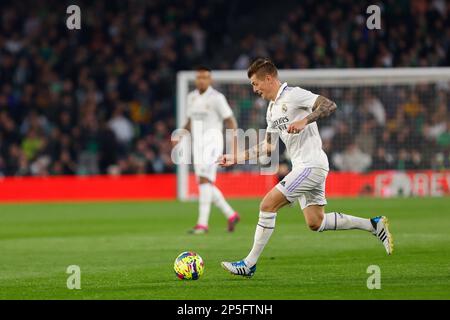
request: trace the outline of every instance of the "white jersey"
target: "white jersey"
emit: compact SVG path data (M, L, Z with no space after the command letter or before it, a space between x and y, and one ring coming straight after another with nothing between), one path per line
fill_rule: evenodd
M233 115L233 113L224 95L211 87L207 87L209 88L202 94L197 90L190 92L187 98L187 116L191 121L191 132L193 141L194 153L194 157L199 158L199 153L206 153L210 154L207 158L215 159L223 152L223 121Z
M292 134L287 132L287 126L294 121L303 119L312 112L312 108L318 96L318 95L299 87L288 87L287 83L283 83L278 92L276 99L270 102L267 111L267 132L271 132L278 133L281 139L284 143L292 163L293 167L318 168L329 170L328 157L322 149L322 142L316 122L310 123L299 134Z

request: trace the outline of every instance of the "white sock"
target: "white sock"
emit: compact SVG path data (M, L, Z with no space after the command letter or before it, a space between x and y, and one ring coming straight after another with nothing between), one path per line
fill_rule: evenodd
M266 212L260 211L259 218L255 233L253 246L249 254L244 260L247 266L251 267L255 265L265 246L271 236L273 232L275 227L276 213L270 212Z
M211 205L212 199L212 185L209 183L204 183L199 185L199 210L198 225L207 226L208 226Z
M357 229L371 232L375 231L370 221L370 219L362 218L357 217L336 212L331 213L326 213L323 220L321 225L318 231L320 232L328 230L342 230Z
M213 185L212 188L212 200L215 205L220 209L227 218L230 218L234 213L234 211L228 203L223 196L221 192L217 187Z

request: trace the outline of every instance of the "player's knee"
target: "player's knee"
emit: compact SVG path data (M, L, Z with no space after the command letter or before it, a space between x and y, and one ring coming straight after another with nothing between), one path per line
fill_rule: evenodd
M308 226L311 231L318 231L320 228L321 224L315 221L313 222L308 222Z
M260 204L260 211L269 212L274 212L276 211L276 207L271 203L268 201L262 201Z
M314 231L318 231L320 229L322 222L323 218L320 218L316 219L307 221L307 224L310 230Z

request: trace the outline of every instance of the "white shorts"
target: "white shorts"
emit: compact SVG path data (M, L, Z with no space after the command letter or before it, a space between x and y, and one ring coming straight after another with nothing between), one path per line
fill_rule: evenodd
M194 168L195 174L198 180L201 177L207 178L210 182L215 182L216 178L217 166L217 164L194 164Z
M290 173L285 176L283 180L278 183L276 187L286 198L291 203L298 199L300 205L302 210L311 205L326 205L327 203L325 196L325 184L328 171L320 168L294 168Z

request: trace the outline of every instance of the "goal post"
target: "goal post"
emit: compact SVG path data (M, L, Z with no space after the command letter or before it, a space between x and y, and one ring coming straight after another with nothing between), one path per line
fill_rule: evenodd
M435 125L433 115L438 114L442 104L450 105L450 68L431 67L433 68L409 68L335 69L279 70L279 79L291 86L299 86L325 96L335 101L339 105L334 116L320 121L319 128L331 166L331 172L343 175L354 171L346 169L345 156L351 155L351 150L347 150L348 143L354 144L369 157L371 164L356 171L363 178L376 170L389 171L382 174L404 169L405 175L414 165L402 167L402 162L416 161L412 158L421 156L424 162L415 169L429 170L428 174L432 174L431 170L450 169L440 166L436 154L447 156L445 146L433 140L432 134L420 132L416 132L416 125L422 120L421 126ZM212 70L213 86L225 95L238 121L238 127L244 130L249 128L264 129L267 103L253 93L245 70ZM188 93L194 89L195 71L180 71L177 75L176 123L179 129L186 123L186 106ZM180 200L196 199L195 186L192 182L194 172L189 164L177 164L177 193ZM393 181L385 191L379 176L372 178L371 187L380 189L372 190L374 195L383 195L383 192L398 192ZM373 164L380 156L380 150L389 153L386 162L393 161L385 168ZM252 166L236 166L226 174L236 173L255 172ZM384 139L383 130L389 131L394 142L390 146L380 144L380 139ZM396 134L401 135L410 134L406 139L419 139L424 147L418 145L414 150L414 141L398 141ZM345 133L339 130L347 130L352 142L344 141ZM275 180L269 178L263 181L268 188ZM343 180L341 189L346 190L349 186ZM397 118L403 122L393 129ZM223 174L223 170L218 169L218 181ZM329 182L338 190L339 182ZM243 179L251 179L255 176L242 175ZM365 121L376 126L368 129ZM429 177L427 182L429 190L431 183ZM386 180L396 180L390 176ZM445 185L446 177L441 179ZM354 142L354 138L358 138L358 143ZM338 140L341 135L343 140ZM407 155L403 154L404 149Z

